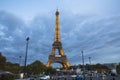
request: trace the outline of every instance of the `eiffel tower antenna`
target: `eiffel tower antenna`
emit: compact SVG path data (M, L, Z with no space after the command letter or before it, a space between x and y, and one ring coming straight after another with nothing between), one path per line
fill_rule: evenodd
M50 55L49 54L48 63L47 61L46 67L50 67L51 63L57 63L55 62L62 64L63 68L66 69L70 67L71 65L67 59L66 55L64 54L64 50L62 49L62 45L60 37L60 31L59 18L59 12L57 8L55 15L56 15L55 31L54 36L54 42L52 46L52 51ZM55 52L57 49L59 53L57 56L55 53Z

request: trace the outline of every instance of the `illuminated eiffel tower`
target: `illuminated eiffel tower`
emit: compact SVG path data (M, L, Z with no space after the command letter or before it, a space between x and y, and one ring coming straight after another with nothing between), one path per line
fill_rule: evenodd
M59 14L58 9L55 14L56 16L56 24L55 29L54 42L52 46L52 51L50 55L49 56L48 63L47 61L46 67L50 67L51 63L59 63L64 67L62 68L67 69L71 66L68 60L67 59L66 55L64 54L64 50L62 48L62 44L60 38L60 33L59 20ZM59 54L56 55L55 53L57 49Z

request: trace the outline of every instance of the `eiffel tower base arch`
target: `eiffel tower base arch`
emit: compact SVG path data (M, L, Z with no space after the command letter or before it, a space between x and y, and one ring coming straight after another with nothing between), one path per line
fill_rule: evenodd
M53 55L49 55L49 59L46 65L46 67L51 67L49 66L53 63L60 63L62 65L63 69L68 69L70 66L70 64L66 57L66 55L60 56L62 55L57 56Z

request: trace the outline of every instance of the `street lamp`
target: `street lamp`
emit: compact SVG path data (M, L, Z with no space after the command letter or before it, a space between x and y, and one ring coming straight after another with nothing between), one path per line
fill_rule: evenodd
M21 56L19 56L19 68L21 65ZM19 69L19 74L20 72L20 67Z
M89 57L89 63L91 67L91 57ZM90 69L91 69L91 68L90 67Z
M83 67L83 72L84 80L85 80L85 70L84 59L83 51L81 51L82 55L82 59Z
M19 64L21 67L21 56L19 56Z
M91 57L89 57L90 69L90 80L92 80L92 73L91 62Z
M89 57L89 62L91 66L91 57Z
M24 71L24 78L26 75L26 67L27 57L28 49L28 45L29 37L27 37L26 40L26 49L25 58Z

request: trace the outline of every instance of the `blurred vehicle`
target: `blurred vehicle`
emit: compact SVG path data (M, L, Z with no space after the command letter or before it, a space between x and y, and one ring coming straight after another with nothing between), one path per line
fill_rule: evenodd
M71 75L72 78L76 78L78 76L76 75Z
M83 75L77 75L76 78L76 80L83 80L84 79Z
M48 75L44 75L39 78L42 80L50 79L50 76Z
M111 76L116 76L117 74L116 69L112 69L111 72Z

